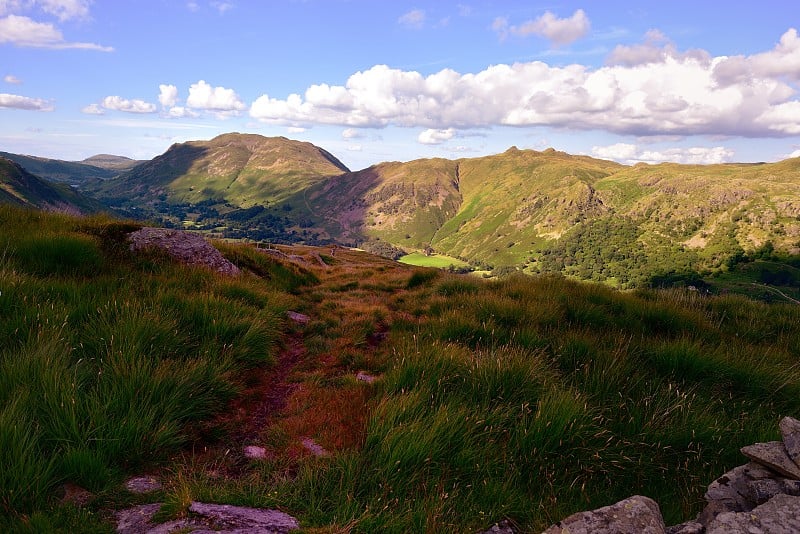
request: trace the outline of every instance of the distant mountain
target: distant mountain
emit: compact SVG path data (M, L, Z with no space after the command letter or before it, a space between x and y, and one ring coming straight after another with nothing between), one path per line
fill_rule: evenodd
M769 164L685 165L672 164L627 166L618 163L559 152L510 149L501 154L456 160L436 159L381 163L353 173L327 151L309 143L232 132L207 141L194 141L173 145L163 155L139 164L111 180L84 182L84 189L130 216L151 219L165 225L204 230L223 237L317 244L336 242L396 256L403 251L431 250L486 268L520 269L528 273L555 272L627 287L643 284L656 275L694 271L719 271L770 249L785 254L800 254L800 158ZM129 163L104 156L86 161L107 165Z
M219 136L209 141L194 141L173 145L163 154L130 170L114 180L101 184L96 192L101 197L130 200L145 203L160 199L172 203L197 203L212 200L224 201L233 206L246 208L256 205L265 205L282 201L324 179L348 171L342 163L328 152L310 143L290 140L282 137L270 138L252 134L229 133Z
M0 202L42 209L48 211L58 211L76 214L100 212L106 209L102 204L81 194L65 184L50 183L32 174L15 162L0 156Z
M117 173L129 170L139 164L145 162L140 160L134 160L128 157L105 154L98 154L76 163L79 163L113 171Z
M54 182L61 182L73 185L81 185L89 181L98 180L106 180L118 175L120 171L82 162L74 162L23 155L4 152L0 152L0 157L4 157L19 164L29 172L41 178Z

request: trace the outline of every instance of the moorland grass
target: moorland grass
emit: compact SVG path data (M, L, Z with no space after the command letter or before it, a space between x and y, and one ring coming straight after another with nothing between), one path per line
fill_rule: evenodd
M115 487L123 473L173 457L192 436L191 425L210 419L240 390L242 372L252 366L272 365L284 313L294 298L288 293L312 279L251 252L228 247L232 255L241 255L258 273L227 280L206 271L180 266L158 254L131 255L123 238L135 226L103 218L79 219L0 206L0 407L0 529L24 530L48 515L65 514L50 507L61 483L68 482L101 493Z

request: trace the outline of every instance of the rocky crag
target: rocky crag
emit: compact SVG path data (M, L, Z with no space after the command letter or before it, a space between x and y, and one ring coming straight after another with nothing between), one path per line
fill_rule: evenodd
M696 519L666 528L657 503L648 497L634 496L610 506L591 511L574 514L547 529L544 534L633 534L637 533L656 534L749 534L764 533L787 534L800 532L800 420L785 416L779 423L782 440L743 447L741 451L750 461L727 472L710 484L705 494L706 506Z

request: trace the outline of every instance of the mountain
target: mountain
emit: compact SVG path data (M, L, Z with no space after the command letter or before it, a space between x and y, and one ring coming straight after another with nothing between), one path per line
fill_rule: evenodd
M48 211L59 211L77 214L82 213L91 213L105 210L105 206L94 200L86 197L65 184L50 183L32 174L15 162L0 156L0 203L6 203L42 209Z
M211 200L226 202L233 206L245 208L279 202L330 176L348 172L347 168L331 154L311 143L294 141L281 137L269 138L253 134L228 133L207 141L194 141L173 145L163 154L130 170L114 180L101 184L97 190L98 196L116 199L133 200L144 204L160 199L172 204L194 204Z
M83 162L74 162L30 156L4 152L0 152L0 156L15 162L25 168L28 172L52 182L60 182L75 185L82 185L89 181L110 179L119 174L117 170Z
M655 274L724 270L737 262L770 249L789 256L800 252L800 158L767 164L680 165L670 164L631 166L552 150L537 151L512 148L498 155L450 160L440 158L381 163L353 173L328 152L309 143L250 134L229 133L210 140L175 144L160 156L131 168L114 179L85 182L84 189L130 216L157 221L162 225L203 230L221 237L311 244L342 243L397 258L406 252L433 251L485 269L520 269L528 273L556 272L626 287L648 283ZM107 166L132 163L114 157L100 156L86 160Z
M105 154L98 154L78 162L79 163L113 171L117 173L129 170L144 161L134 160L128 157Z

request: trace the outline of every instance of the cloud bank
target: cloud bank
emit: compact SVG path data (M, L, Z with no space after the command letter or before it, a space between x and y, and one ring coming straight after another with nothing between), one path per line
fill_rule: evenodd
M551 66L540 61L490 66L480 72L462 74L448 68L428 76L379 64L351 75L343 86L320 84L310 86L304 93L277 98L264 93L250 105L250 116L266 123L292 125L330 124L353 128L416 127L434 130L482 128L494 126L551 127L579 130L597 130L640 136L679 135L729 135L751 137L797 135L800 131L800 101L797 96L797 83L800 79L800 37L795 29L789 29L772 50L750 56L713 56L702 50L681 52L660 33L650 31L642 45L614 49L607 65L596 69L583 65Z

